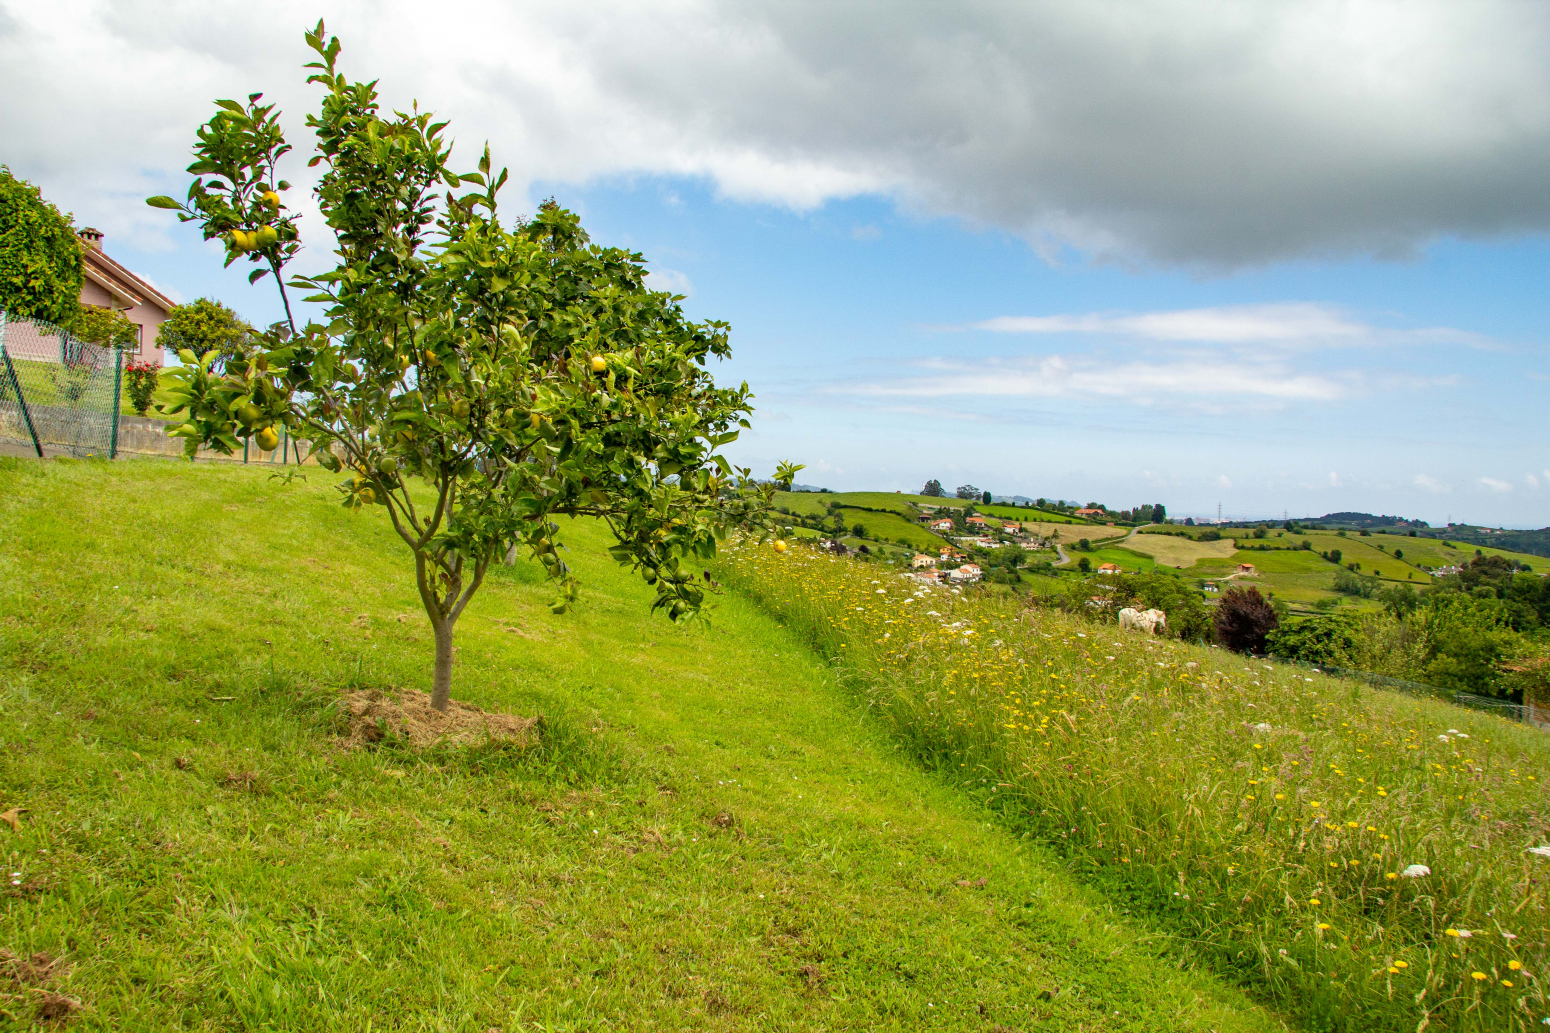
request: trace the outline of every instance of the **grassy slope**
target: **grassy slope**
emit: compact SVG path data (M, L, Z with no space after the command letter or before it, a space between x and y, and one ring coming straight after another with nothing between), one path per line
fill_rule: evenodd
M644 585L594 557L596 538L585 526L572 539L589 588L577 613L555 619L533 566L498 571L461 623L456 694L475 703L550 718L549 745L533 753L340 753L327 732L327 703L343 684L425 686L430 641L409 590L403 554L378 514L348 515L319 480L285 485L253 470L149 461L0 466L0 807L28 807L19 835L0 829L6 862L25 884L5 898L0 947L66 954L75 971L58 987L88 1003L77 1029L387 1028L440 1030L625 1028L984 1029L992 1025L1089 1030L1268 1030L1281 1024L1217 983L1152 956L1139 928L1069 882L1039 850L989 826L981 812L901 757L793 635L734 595L724 598L712 626L678 629L646 616ZM32 1005L25 994L0 1000L0 1014L25 1025Z

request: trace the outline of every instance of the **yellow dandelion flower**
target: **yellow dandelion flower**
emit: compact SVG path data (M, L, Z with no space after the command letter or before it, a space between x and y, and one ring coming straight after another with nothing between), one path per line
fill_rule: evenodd
M1510 989L1514 987L1513 981L1506 980L1502 980L1501 983L1502 986Z
M1451 928L1445 930L1445 935L1452 937L1458 937L1459 935L1458 930Z
M1515 971L1519 970L1523 967L1521 961L1514 959L1508 962L1509 969Z
M1391 974L1398 974L1400 970L1395 967L1389 967L1387 971Z
M1401 969L1408 968L1408 962L1401 960L1397 960L1393 963L1396 967Z
M1471 973L1471 977L1477 982L1486 980L1488 977L1484 973L1477 971Z
M1311 898L1309 903L1313 906L1320 906L1322 901L1318 898Z
M1316 927L1319 931L1327 931L1333 927L1328 923L1318 923Z

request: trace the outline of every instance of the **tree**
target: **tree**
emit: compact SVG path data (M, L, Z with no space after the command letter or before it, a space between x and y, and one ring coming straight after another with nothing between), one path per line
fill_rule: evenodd
M982 504L987 505L991 504L992 500L992 493L988 490L981 492L981 500Z
M1090 551L1091 547L1090 540L1086 538L1080 538L1076 547L1082 551Z
M253 328L228 307L211 298L200 298L191 303L175 306L161 325L158 338L164 347L176 353L187 350L199 357L213 351L217 356L211 367L216 372L223 371L227 360L241 350L243 343L254 333Z
M1091 569L1091 563L1088 557L1083 556L1078 559L1078 569L1083 573L1088 573Z
M854 536L860 538L866 537L866 529L864 525L858 522L852 526L851 531Z
M13 176L7 166L0 165L0 306L10 318L39 318L68 328L78 312L82 282L82 248L69 217L43 199L38 188Z
M1158 503L1151 506L1151 514L1150 518L1152 523L1164 523L1166 520L1166 510L1164 504Z
M1272 604L1261 595L1255 586L1244 588L1231 588L1224 594L1217 607L1213 622L1219 642L1237 652L1264 653L1267 636L1279 626L1279 618Z
M431 704L444 711L451 691L453 628L496 558L522 547L540 561L561 592L550 609L560 615L577 597L579 585L560 555L561 515L593 517L605 523L617 542L609 553L656 588L653 606L675 621L698 612L704 597L685 561L711 559L717 543L734 525L762 525L774 493L713 452L748 425L749 388L718 388L705 364L729 356L726 323L689 323L673 295L646 289L641 255L590 244L576 216L551 202L509 228L498 217L498 192L508 176L492 170L488 147L474 172L454 170L444 128L424 111L382 116L374 83L351 82L336 69L341 45L320 24L306 38L319 57L309 82L323 86L322 112L308 118L322 172L315 195L338 260L332 270L286 282L282 271L301 247L297 220L285 203L275 166L289 150L272 105L224 100L199 132L186 202L155 196L148 204L173 211L225 246L228 264L243 258L256 266L249 279L274 275L288 318L240 343L220 375L212 368L218 352L183 351L158 399L192 454L202 444L229 454L246 439L273 440L280 425L311 443L311 455L329 470L349 470L338 490L351 511L377 505L413 555L417 588L436 638ZM298 327L286 286L306 288L324 318Z
M122 312L109 308L77 303L77 312L64 324L73 336L82 341L105 347L126 347L136 344L139 338L139 327L128 319Z
M963 500L978 499L982 494L979 488L972 485L961 485L956 490L956 497Z
M927 481L921 490L920 494L929 497L945 497L945 492L939 480L932 479Z

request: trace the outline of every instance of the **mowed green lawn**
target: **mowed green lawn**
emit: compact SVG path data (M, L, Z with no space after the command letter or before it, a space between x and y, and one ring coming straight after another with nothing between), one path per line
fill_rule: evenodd
M428 687L431 639L411 590L405 553L378 513L348 514L322 477L287 483L243 466L152 461L0 463L0 811L24 807L17 832L0 826L10 887L0 906L0 948L63 957L69 973L0 998L0 1021L29 1029L43 988L82 1002L72 1030L568 1030L619 1029L1268 1030L1286 1027L1235 991L1167 956L1166 938L1072 883L1044 850L988 823L984 811L916 768L794 634L738 596L721 596L709 623L679 628L646 614L650 589L600 556L601 536L588 524L567 528L586 593L573 613L556 618L533 563L498 569L461 622L454 696L490 708L546 717L544 744L536 748L342 751L332 730L331 704L343 687Z

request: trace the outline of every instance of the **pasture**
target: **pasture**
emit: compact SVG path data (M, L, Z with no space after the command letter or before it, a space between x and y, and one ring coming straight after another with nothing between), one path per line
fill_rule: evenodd
M1143 535L1130 537L1121 548L1143 555L1149 556L1158 564L1170 567L1189 568L1202 559L1227 559L1233 555L1235 548L1233 541L1199 542L1189 538L1161 535Z

